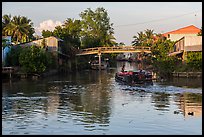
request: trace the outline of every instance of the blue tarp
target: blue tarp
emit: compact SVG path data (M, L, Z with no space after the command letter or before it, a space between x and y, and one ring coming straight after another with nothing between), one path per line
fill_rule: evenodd
M5 63L4 63L8 53L11 51L11 47L7 46L3 49L3 46L2 49L2 61L5 65Z

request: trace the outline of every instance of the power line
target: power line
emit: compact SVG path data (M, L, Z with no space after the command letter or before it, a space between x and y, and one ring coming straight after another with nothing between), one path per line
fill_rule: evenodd
M180 15L169 18L165 18L154 20L143 22L138 23L134 24L120 25L114 26L117 27L121 27L130 26L143 24L153 22L161 21L171 19L176 18L187 15L194 14L195 14L196 11L192 12L185 14ZM198 11L200 11L199 9Z

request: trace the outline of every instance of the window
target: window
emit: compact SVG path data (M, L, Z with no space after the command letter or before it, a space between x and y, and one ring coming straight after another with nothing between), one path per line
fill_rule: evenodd
M170 38L170 34L168 34L168 38Z

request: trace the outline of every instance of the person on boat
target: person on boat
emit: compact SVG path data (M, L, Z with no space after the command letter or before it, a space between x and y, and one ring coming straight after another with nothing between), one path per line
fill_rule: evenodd
M142 69L139 70L139 75L138 76L139 80L142 80L144 76L143 77Z
M125 70L125 65L123 65L121 71L122 72L126 71Z

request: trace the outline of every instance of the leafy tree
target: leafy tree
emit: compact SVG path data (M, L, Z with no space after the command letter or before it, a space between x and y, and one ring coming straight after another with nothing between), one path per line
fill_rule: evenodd
M81 22L80 20L76 20L69 18L67 18L62 26L63 26L64 30L65 30L65 34L66 36L64 40L65 40L65 44L68 41L70 45L71 46L75 48L79 48L81 43L80 38L81 26Z
M22 47L18 46L14 47L11 47L11 50L8 54L6 58L6 66L19 66L20 65L19 60L19 56L22 51Z
M94 11L89 8L80 13L80 17L82 18L81 22L82 26L81 37L82 43L82 47L85 48L93 47L106 46L112 46L116 44L114 36L113 37L114 32L112 27L114 23L110 23L110 19L107 12L104 8L100 7Z
M187 58L186 62L189 69L192 70L196 70L201 71L202 69L202 52L188 52L187 54Z
M180 61L177 57L173 56L168 56L169 51L173 48L174 42L173 42L169 40L162 41L164 40L158 40L157 42L153 44L151 48L152 54L152 59L153 63L152 63L155 69L159 74L160 76L165 77L169 77L171 74L173 72Z
M81 42L80 41L80 35L81 27L80 27L81 25L79 20L76 20L68 18L64 23L62 26L59 26L55 27L54 32L53 30L53 35L63 40L63 43L62 50L64 54L69 54L70 57L74 57L75 53L76 53L76 49L80 47Z
M43 49L36 46L30 46L32 47L27 47L23 48L22 52L20 54L19 58L19 62L22 67L23 70L28 73L41 73L45 71L47 67L51 64L51 61L49 57Z
M155 34L155 35L154 39L153 37L154 41L153 43L155 44L156 43L163 43L166 39L167 41L166 37L159 33L160 34Z
M53 36L53 32L48 30L43 30L42 33L43 38L47 38L48 37Z
M65 38L65 34L64 36L65 32L65 31L62 26L56 26L53 32L53 36L55 36L64 40Z

